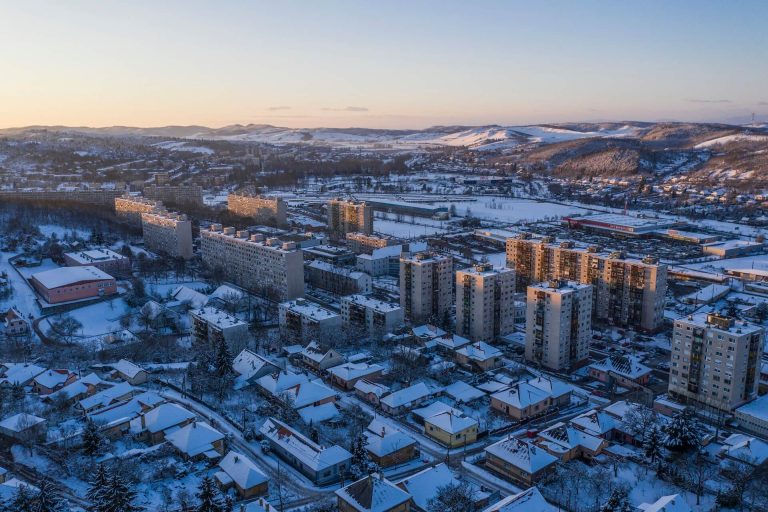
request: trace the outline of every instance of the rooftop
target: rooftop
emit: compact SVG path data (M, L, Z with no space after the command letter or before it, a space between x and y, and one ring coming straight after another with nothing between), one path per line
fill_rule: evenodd
M36 273L30 277L35 280L48 289L52 289L70 285L82 282L108 280L113 280L114 278L105 272L93 266L79 266L75 267L62 267Z

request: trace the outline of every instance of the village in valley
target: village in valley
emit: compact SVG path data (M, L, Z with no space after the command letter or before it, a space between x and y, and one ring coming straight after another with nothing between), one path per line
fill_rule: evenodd
M590 512L595 511L694 512L768 509L768 358L764 336L768 312L768 258L762 196L679 183L606 182L604 205L587 200L595 181L532 178L515 167L478 167L474 152L409 154L409 171L383 168L376 175L318 173L282 183L275 155L287 152L315 159L317 147L177 141L173 147L150 138L130 164L97 168L85 162L94 181L86 187L52 174L37 179L9 170L0 187L0 510L275 512ZM29 132L41 152L75 144L53 132ZM83 138L113 155L115 139ZM350 148L327 149L336 160ZM673 192L681 188L688 194L684 203Z

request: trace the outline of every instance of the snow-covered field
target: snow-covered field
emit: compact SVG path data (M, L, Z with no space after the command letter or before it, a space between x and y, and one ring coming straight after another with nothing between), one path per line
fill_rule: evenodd
M86 337L106 334L121 330L120 318L131 313L130 309L122 298L117 298L109 301L101 302L76 309L67 314L79 321L83 327L77 331L77 335ZM49 319L45 319L40 324L41 330L45 332L49 327ZM56 316L51 317L55 322Z
M465 217L469 216L485 220L513 223L528 221L537 221L558 218L569 215L590 213L590 210L577 206L514 198L478 197L477 199L464 202L437 202L436 205L448 208L454 205L458 216Z
M768 141L768 135L764 135L744 133L742 134L736 134L724 136L709 140L695 145L695 149L711 148L709 147L740 141L764 142Z
M450 231L436 226L431 226L398 222L394 220L389 220L377 218L374 221L374 231L384 234L394 236L399 238L408 239L437 234L442 234Z
M181 151L205 154L215 154L214 150L203 146L191 145L190 143L181 141L167 141L153 144L153 146L172 151Z

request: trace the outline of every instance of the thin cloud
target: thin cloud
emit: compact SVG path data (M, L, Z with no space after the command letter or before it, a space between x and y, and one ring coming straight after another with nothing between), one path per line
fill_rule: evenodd
M289 106L271 106L273 107L269 107L268 110L273 111L280 111L285 110L289 110L292 108Z
M724 104L731 103L731 100L725 99L687 99L686 101L694 103L698 103L719 104Z
M325 107L320 110L326 111L349 112L367 112L370 110L366 107L354 106L349 106L342 108L335 108Z

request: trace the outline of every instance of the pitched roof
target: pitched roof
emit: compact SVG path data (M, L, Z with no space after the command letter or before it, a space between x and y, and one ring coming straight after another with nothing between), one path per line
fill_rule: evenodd
M121 382L102 391L80 400L79 404L81 408L87 411L96 407L100 407L108 405L121 397L133 392L134 390L133 386L126 382Z
M218 466L242 489L248 489L261 484L269 480L248 457L240 453L233 451L229 451L225 457L219 462Z
M544 391L525 382L520 382L507 389L494 393L492 397L506 404L519 409L523 409L529 406L546 401L551 396L548 392Z
M0 382L6 382L10 384L24 384L30 381L42 373L47 369L34 364L22 363L6 363L5 366L7 369L3 377Z
M562 381L561 380L546 376L537 376L527 381L528 384L550 394L555 398L558 398L572 392L574 390L573 386Z
M223 434L204 422L193 422L165 436L165 439L183 453L193 457L213 449L213 443L224 438Z
M176 426L195 417L195 414L185 408L173 403L164 403L144 414L144 426L149 432L154 433L160 432Z
M580 446L593 451L597 451L604 441L603 439L585 432L569 426L562 422L556 424L539 433L539 438L557 451L563 451L557 449L557 446L570 450Z
M534 473L547 467L558 461L557 457L550 454L543 449L536 446L528 441L521 440L514 437L510 436L505 439L486 447L485 451L529 473Z
M691 512L691 509L683 497L678 494L663 496L653 503L643 503L638 506L638 509L643 512Z
M91 373L86 376L79 379L50 394L45 398L52 399L58 396L64 396L67 398L71 398L87 392L89 386L93 386L104 383L95 373Z
M394 408L409 404L410 403L430 396L432 393L425 383L420 382L411 386L392 393L381 399L381 402L389 407Z
M369 475L335 492L341 499L360 512L385 512L410 500L410 495L380 475Z
M377 364L357 363L349 363L349 362L330 368L328 371L335 376L343 380L347 381L370 375L383 370L382 366Z
M435 426L441 430L450 434L455 434L478 425L477 420L467 416L463 415L463 413L457 414L452 411L448 411L426 418L425 417L425 422Z
M380 397L389 392L389 387L385 385L369 381L365 379L360 379L355 383L354 389L358 390L365 394L372 393L380 398Z
M46 421L45 419L26 413L20 413L4 419L0 422L0 428L13 432L20 432Z
M447 386L446 386L444 390L446 394L458 402L462 402L467 403L483 397L487 394L481 390L474 387L463 381L459 380Z
M483 512L556 512L558 509L548 503L541 494L537 487L534 486L520 493L509 496L483 510Z
M124 375L129 378L133 378L141 372L145 370L139 366L132 362L125 359L122 359L117 362L111 365L114 370Z
M315 471L319 471L351 459L352 455L346 450L340 446L322 447L286 424L274 418L268 418L260 429L261 433L272 442L278 445L301 461L305 465Z
M41 386L51 389L67 381L71 374L68 370L65 369L55 370L50 369L38 375L34 378L34 382Z
M643 376L652 372L651 368L644 365L639 362L638 358L630 355L615 355L591 364L590 367L604 372L613 372L621 376L631 380L635 380Z
M593 409L582 414L570 420L571 424L593 435L600 436L605 435L616 427L616 422L611 416L604 412Z
M502 356L502 352L498 349L484 342L481 341L466 345L456 351L458 353L470 359L478 361L485 361L493 358Z

